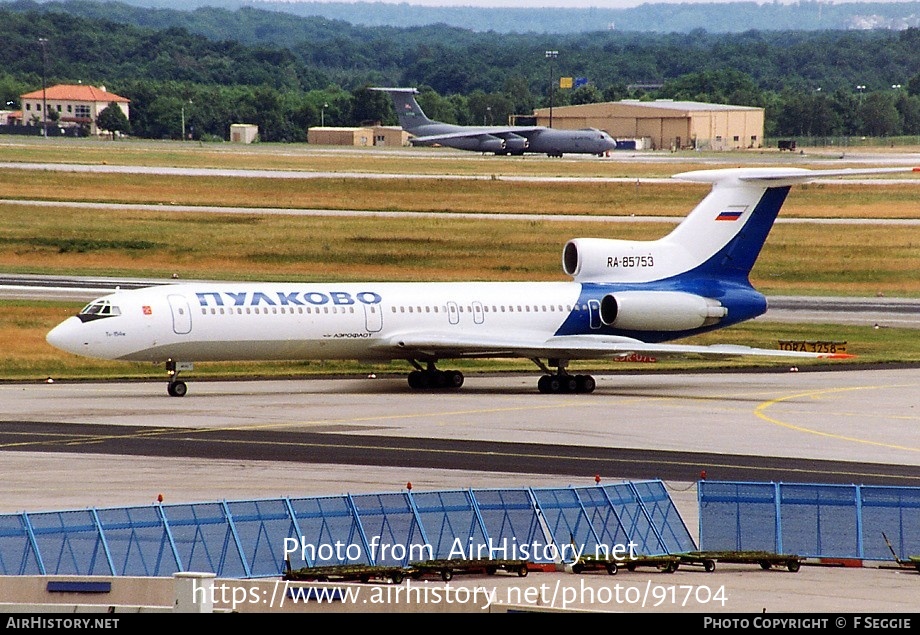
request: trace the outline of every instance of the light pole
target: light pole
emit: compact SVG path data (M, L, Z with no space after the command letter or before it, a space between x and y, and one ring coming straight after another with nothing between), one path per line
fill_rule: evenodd
M185 106L184 102L181 107L181 140L184 141L186 140L186 127ZM190 106L193 102L190 100L187 101Z
M325 109L329 107L329 104L324 102L324 103L321 109L321 127L325 127L324 119Z
M43 112L42 116L43 136L47 139L47 110L46 87L46 48L47 38L39 38L38 41L42 49L42 76Z
M545 57L549 62L550 95L549 123L549 127L552 128L553 122L554 83L553 70L553 61L558 57L558 51L554 50L547 50L545 53Z

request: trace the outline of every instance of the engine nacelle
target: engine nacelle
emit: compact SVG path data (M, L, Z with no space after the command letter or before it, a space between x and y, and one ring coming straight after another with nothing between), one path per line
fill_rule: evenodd
M513 134L510 134L504 137L505 145L505 151L512 153L520 153L526 150L529 146L529 140L522 136Z
M564 272L579 281L644 281L662 277L662 269L666 260L675 260L661 258L661 249L659 241L641 241L588 238L578 238L569 241L564 247L562 261Z
M727 315L727 308L721 305L717 300L683 292L659 291L625 291L606 295L601 301L600 310L600 319L605 325L625 330L636 331L678 331L691 330L716 323Z
M505 141L500 138L492 136L485 136L480 139L478 149L479 151L484 152L503 153L505 150Z

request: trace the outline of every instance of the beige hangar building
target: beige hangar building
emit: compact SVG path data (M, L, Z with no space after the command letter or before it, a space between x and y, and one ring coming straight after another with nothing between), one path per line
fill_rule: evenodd
M562 129L597 128L607 132L616 139L634 139L641 142L640 147L646 149L675 149L730 150L762 147L764 131L764 108L682 101L664 100L649 101L624 100L616 102L608 102L556 107L552 108L535 109L536 124Z

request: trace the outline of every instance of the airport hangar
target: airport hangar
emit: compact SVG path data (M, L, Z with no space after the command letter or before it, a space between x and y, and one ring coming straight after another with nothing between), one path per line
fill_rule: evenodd
M638 146L625 149L677 150L682 149L715 150L720 151L763 147L764 131L764 108L685 101L665 100L646 101L623 100L616 102L608 102L535 109L535 124L563 129L597 128L605 131L617 140L635 140Z

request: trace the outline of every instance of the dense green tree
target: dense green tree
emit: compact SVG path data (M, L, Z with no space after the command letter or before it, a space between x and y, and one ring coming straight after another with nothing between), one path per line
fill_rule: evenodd
M116 102L111 102L96 116L96 126L101 130L109 132L114 136L117 133L126 134L130 132L130 124L127 117Z
M392 100L386 93L369 90L365 87L355 90L352 94L351 120L358 125L370 122L382 122L392 120L393 116Z
M630 95L626 85L622 83L611 83L604 89L602 94L603 98L603 101L618 101L629 98Z
M417 101L428 118L449 123L461 123L458 119L457 104L443 97L439 94L429 87L421 87L417 96ZM464 109L465 107L465 97L464 99Z
M503 84L502 91L510 102L511 112L517 114L527 114L533 111L535 104L535 99L529 87L528 81L524 75L520 74L514 74L507 77Z
M920 95L920 72L909 79L905 87L909 95L914 96Z
M79 81L108 87L131 100L131 127L133 135L151 138L179 138L183 128L195 138L227 138L231 123L257 123L263 140L292 141L304 139L308 127L318 125L357 125L369 121L396 122L391 103L384 95L365 89L372 85L418 86L420 104L432 119L462 124L505 123L511 114L531 114L534 108L550 106L550 73L553 79L552 106L607 100L669 98L765 107L765 135L872 135L917 134L920 81L916 60L920 31L748 31L741 33L640 33L605 31L534 38L532 34L487 34L447 26L398 28L359 27L333 20L291 17L255 9L159 12L113 3L104 5L87 0L39 3L16 0L0 7L0 65L0 107L41 86L43 74L48 84ZM573 90L559 89L558 77L589 77L590 85ZM545 50L559 50L550 72ZM664 85L660 88L627 89L635 85Z
M870 136L886 136L898 134L900 125L900 116L894 102L894 97L890 92L875 92L867 95L860 110L864 133Z
M576 105L592 103L598 103L604 101L603 94L592 84L588 84L577 88L572 91L570 102L572 105Z
M20 95L29 91L29 84L20 80L13 76L6 73L0 73L0 109L12 109L20 107Z
M902 128L899 134L912 135L920 135L920 96L913 96L903 93L898 96L896 103L896 107L900 115Z

